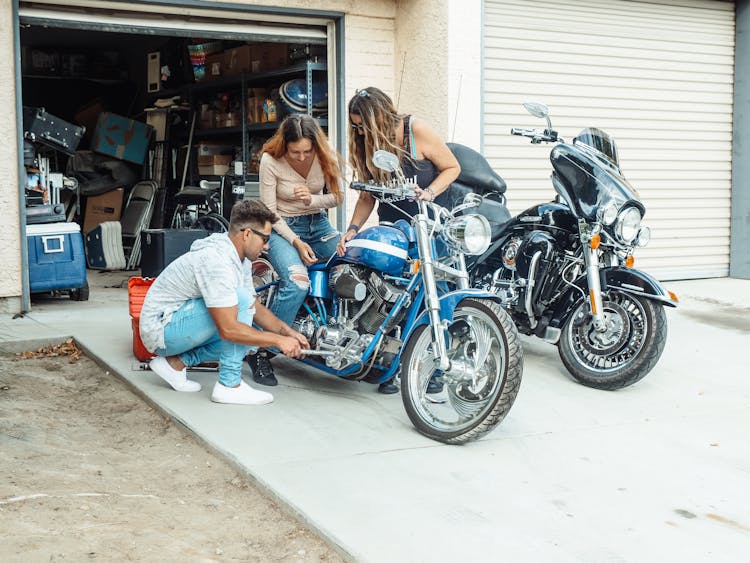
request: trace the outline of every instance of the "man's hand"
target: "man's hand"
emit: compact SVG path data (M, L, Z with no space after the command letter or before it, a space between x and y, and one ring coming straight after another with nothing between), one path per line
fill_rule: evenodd
M290 337L296 339L300 344L302 348L309 349L310 347L309 343L306 337L302 334L286 326L279 331L279 335Z
M302 346L300 340L299 340L293 336L280 336L279 339L278 347L281 352L288 357L297 358L301 357L301 350ZM303 339L305 343L307 342L303 335L299 335Z
M317 262L317 257L312 249L309 244L306 243L299 238L296 238L293 243L294 248L298 251L298 253L301 259L306 266L309 266Z

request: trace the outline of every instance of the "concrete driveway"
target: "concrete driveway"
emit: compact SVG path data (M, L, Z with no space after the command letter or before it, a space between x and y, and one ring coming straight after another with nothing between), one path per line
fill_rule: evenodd
M750 281L729 279L689 281L665 284L682 298L681 308L668 311L669 339L663 357L651 374L634 386L617 392L596 391L574 383L566 374L552 345L524 338L525 368L520 394L506 421L480 441L464 446L446 446L422 437L412 428L398 396L378 396L374 386L336 380L284 358L273 360L281 383L274 391L275 403L260 407L216 405L208 399L216 374L194 373L205 389L197 394L181 394L170 390L151 372L133 370L126 289L115 287L127 275L88 272L93 294L90 302L34 301L34 311L22 319L0 318L0 340L48 339L72 334L92 354L146 398L179 421L218 452L243 467L265 489L356 561L553 561L557 562L744 561L750 544L750 359Z

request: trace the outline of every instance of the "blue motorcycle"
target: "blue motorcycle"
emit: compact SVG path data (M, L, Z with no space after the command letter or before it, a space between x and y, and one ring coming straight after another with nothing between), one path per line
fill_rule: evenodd
M482 202L481 196L470 194L451 211L431 202L419 202L419 212L415 217L364 229L348 242L345 254L309 268L310 292L294 323L294 328L306 336L312 347L300 361L337 377L380 384L394 378L400 379L402 400L410 419L419 432L442 443L461 444L478 438L498 425L508 413L519 391L523 364L522 349L514 323L491 292L471 288L464 256L483 254L490 245L490 226L483 216L468 212ZM403 177L397 156L378 150L373 159L376 165L391 172L394 179L387 184L353 182L351 188L371 193L383 205L416 198L415 185ZM267 305L271 303L277 282L270 264L261 258L253 264L258 293Z

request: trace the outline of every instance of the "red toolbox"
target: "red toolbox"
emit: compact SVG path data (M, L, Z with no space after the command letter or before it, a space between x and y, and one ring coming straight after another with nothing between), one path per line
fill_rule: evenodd
M130 277L128 284L129 308L133 335L133 353L136 358L141 361L148 361L156 356L146 349L141 340L139 332L139 324L140 314L147 292L155 278Z

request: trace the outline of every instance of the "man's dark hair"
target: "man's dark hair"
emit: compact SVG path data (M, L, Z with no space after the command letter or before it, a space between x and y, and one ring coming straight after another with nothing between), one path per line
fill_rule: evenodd
M233 234L244 228L252 226L262 228L267 222L274 223L280 218L274 213L263 203L257 200L241 200L232 207L230 218L230 233Z

